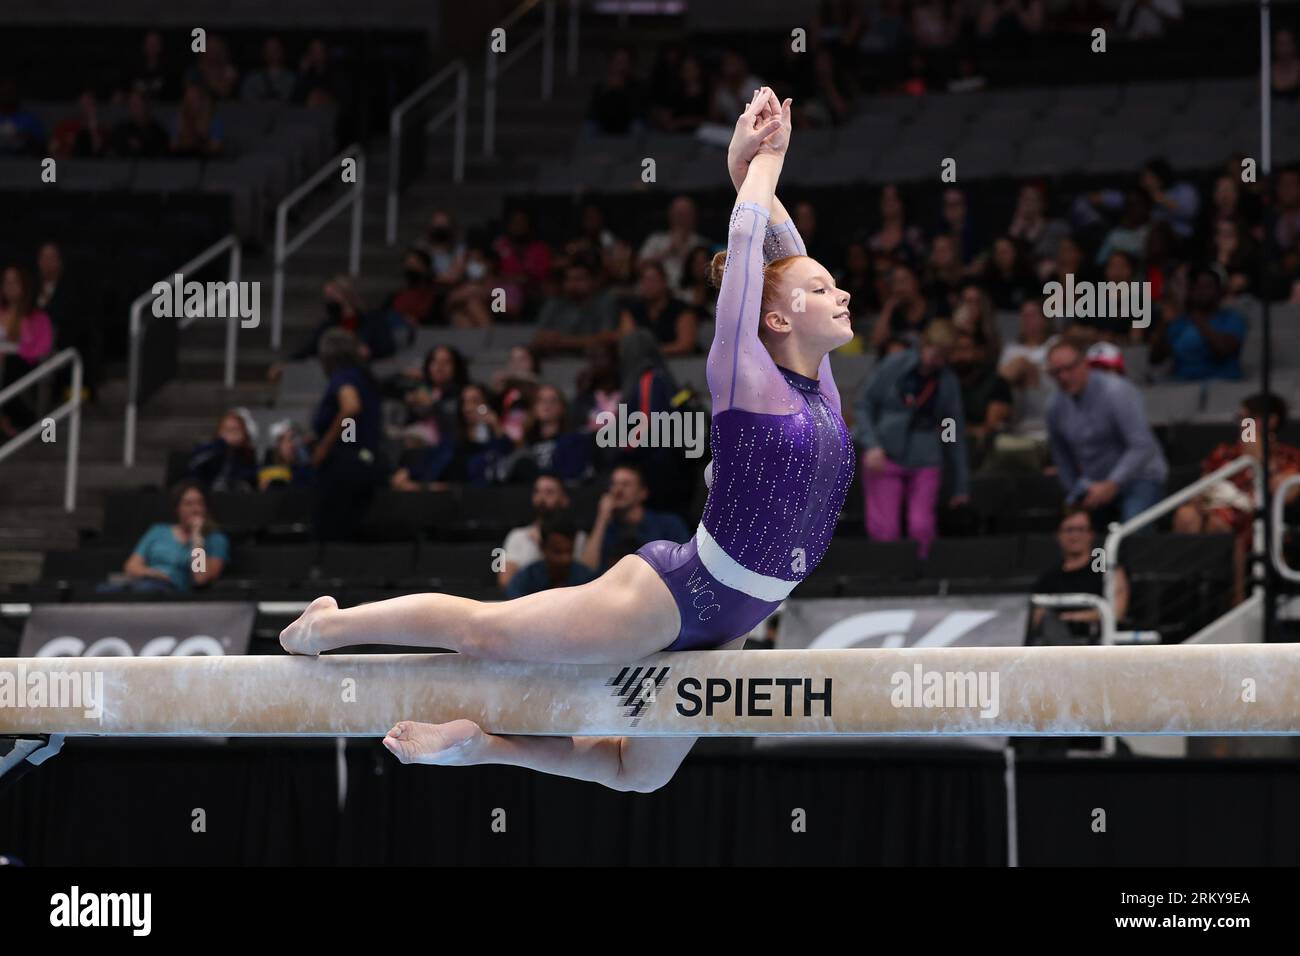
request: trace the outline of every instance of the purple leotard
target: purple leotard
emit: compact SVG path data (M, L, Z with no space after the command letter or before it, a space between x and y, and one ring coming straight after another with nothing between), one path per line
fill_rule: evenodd
M758 336L764 264L774 259L807 252L791 220L769 228L770 211L755 203L739 202L730 219L727 259L716 308L716 329L706 365L712 401L710 489L702 519L692 539L684 544L664 540L647 543L636 552L654 567L670 589L681 615L681 630L667 650L714 648L745 634L770 613L821 560L833 534L854 472L855 456L851 435L843 420L828 357L824 357L814 380L777 366Z

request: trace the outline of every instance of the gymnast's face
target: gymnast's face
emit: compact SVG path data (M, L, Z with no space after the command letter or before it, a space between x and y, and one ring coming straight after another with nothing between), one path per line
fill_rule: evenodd
M811 257L802 257L782 275L784 293L780 301L787 307L769 312L768 329L779 332L790 331L814 348L829 351L851 341L854 336L849 308L850 293L838 288L828 270Z

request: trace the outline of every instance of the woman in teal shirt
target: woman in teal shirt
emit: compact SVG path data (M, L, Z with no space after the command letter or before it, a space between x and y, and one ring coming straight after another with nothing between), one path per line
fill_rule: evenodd
M189 592L194 585L206 585L220 576L229 557L229 541L210 521L205 493L198 483L186 481L177 485L171 494L176 520L174 524L158 522L146 530L122 569L131 580L124 585L125 589L142 591L155 590ZM197 549L201 549L203 561L199 562Z

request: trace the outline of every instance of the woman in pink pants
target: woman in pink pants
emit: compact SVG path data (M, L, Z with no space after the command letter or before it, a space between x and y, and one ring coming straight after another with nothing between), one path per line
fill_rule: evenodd
M892 541L902 537L901 514L906 503L908 536L917 541L920 557L925 558L936 535L936 511L945 466L951 469L953 494L949 503L953 508L968 501L968 463L960 384L945 362L955 334L950 323L936 320L928 325L919 346L890 354L878 367L858 397L854 436L864 449L862 460L867 533L873 540Z

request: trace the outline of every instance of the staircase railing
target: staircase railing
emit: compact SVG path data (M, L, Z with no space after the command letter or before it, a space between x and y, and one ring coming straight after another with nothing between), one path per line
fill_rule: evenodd
M403 132L403 120L407 112L427 102L446 81L455 78L456 92L448 104L424 125L423 131L427 136L454 117L453 158L453 182L462 183L464 178L466 135L466 118L468 103L468 69L463 60L455 60L414 91L394 108L390 116L389 168L386 217L386 242L390 247L396 243Z
M71 513L75 508L79 462L79 449L83 375L82 359L75 348L66 348L0 390L0 406L31 385L50 376L67 365L72 364L71 389L69 399L22 431L0 444L0 463L36 438L47 426L49 420L57 421L65 417L70 418L65 474L64 511Z

